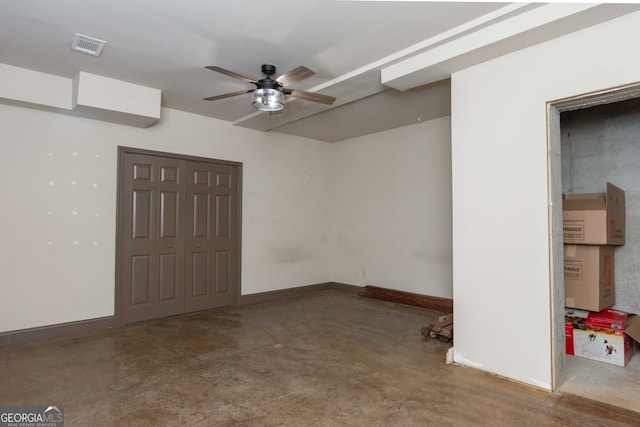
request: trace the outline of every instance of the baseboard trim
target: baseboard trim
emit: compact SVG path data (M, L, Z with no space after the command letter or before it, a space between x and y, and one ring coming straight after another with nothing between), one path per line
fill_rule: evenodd
M453 300L445 298L431 296L390 289L382 288L374 286L364 286L358 293L360 296L384 300L392 302L406 304L449 313L453 313Z
M104 317L26 329L4 332L0 333L0 347L13 344L21 344L48 341L64 338L70 338L116 327L115 316ZM357 294L363 287L335 282L326 282L317 284L241 296L238 305L247 305L301 296L311 293L330 289Z
M59 324L19 330L0 333L0 347L12 344L19 344L40 342L83 335L102 330L109 329L115 326L115 320L114 316L108 316L99 318L71 322Z
M335 282L328 282L331 284L330 289L333 289L342 291L355 293L357 294L364 287L360 286L347 284L343 283Z
M351 285L335 282L326 282L322 283L278 290L252 294L245 295L241 296L239 305L245 305L254 304L296 297L306 295L310 293L322 291L330 289L356 293L362 288L358 286Z

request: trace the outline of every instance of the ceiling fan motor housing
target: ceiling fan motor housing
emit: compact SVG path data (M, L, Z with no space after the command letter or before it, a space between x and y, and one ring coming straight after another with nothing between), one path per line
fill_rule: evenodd
M258 81L256 86L259 88L268 89L272 89L281 90L282 87L280 83L276 81L269 78L265 78Z
M282 90L282 84L276 80L271 79L271 75L273 75L276 71L276 67L268 64L264 64L261 68L263 74L265 74L266 78L259 80L256 85L258 88L267 89L274 89L280 91Z
M276 70L276 67L272 65L268 64L263 64L261 68L263 74L267 75L267 78L270 78L270 76L275 74Z

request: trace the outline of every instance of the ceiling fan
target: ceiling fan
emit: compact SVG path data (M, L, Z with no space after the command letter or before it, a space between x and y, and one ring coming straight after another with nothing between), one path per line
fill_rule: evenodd
M276 67L265 63L261 68L262 73L266 75L266 78L256 80L228 70L215 66L208 66L204 68L256 85L256 89L250 89L204 98L205 101L211 101L240 95L248 93L252 93L252 105L259 110L273 112L283 110L285 95L309 101L330 105L334 103L335 97L315 93L292 89L285 87L291 84L313 76L315 73L304 66L300 66L286 73L275 79L270 78L276 71Z

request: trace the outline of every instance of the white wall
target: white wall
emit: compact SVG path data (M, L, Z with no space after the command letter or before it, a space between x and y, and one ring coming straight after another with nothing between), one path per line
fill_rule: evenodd
M361 137L334 144L331 151L332 177L332 236L330 248L331 266L331 277L333 281L357 285L372 285L423 294L448 298L452 297L451 230L451 174L450 117L438 119Z
M456 331L454 359L459 362L545 388L551 388L551 349L550 278L547 183L546 102L591 91L638 81L640 74L640 58L633 54L640 34L640 13L635 13L558 39L493 60L452 75L453 256L453 266Z
M329 201L328 163L330 152L327 144L303 138L273 133L264 133L233 127L229 123L163 108L161 122L149 128L143 129L0 104L0 128L3 132L0 147L0 192L3 204L0 237L3 243L0 249L0 332L112 315L114 311L115 229L117 165L117 149L119 145L243 162L244 170L242 269L242 294L249 294L328 281Z

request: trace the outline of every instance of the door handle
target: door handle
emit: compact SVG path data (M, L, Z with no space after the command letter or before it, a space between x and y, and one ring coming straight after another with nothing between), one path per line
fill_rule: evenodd
M169 248L173 248L173 244L169 244L168 246Z
M201 247L201 244L198 243L196 246L199 248Z

